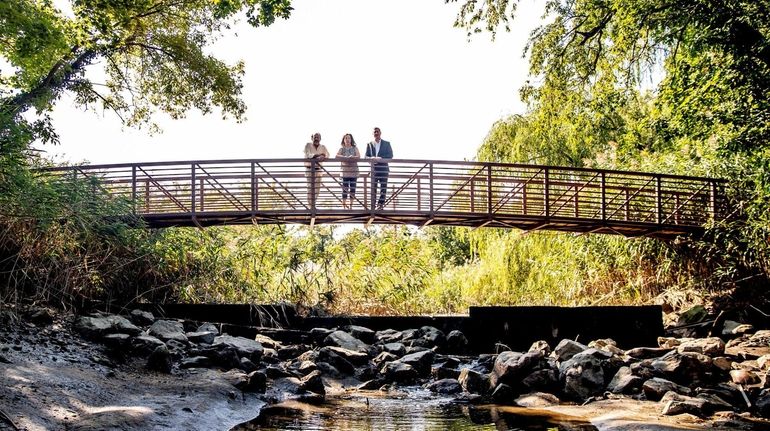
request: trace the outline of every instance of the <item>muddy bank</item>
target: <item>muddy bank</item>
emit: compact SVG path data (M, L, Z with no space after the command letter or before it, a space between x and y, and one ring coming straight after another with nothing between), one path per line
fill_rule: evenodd
M220 371L207 369L179 370L171 375L145 369L146 357L113 358L103 346L86 340L69 330L70 318L56 317L51 323L37 326L25 321L10 321L7 317L0 326L0 407L4 417L0 419L0 430L77 430L81 431L155 429L199 430L224 430L255 417L265 403L254 394L240 391L224 379Z

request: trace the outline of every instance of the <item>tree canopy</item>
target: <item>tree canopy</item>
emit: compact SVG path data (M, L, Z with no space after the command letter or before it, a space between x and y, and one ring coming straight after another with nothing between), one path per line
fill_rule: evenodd
M292 10L290 0L74 0L57 2L70 10L59 10L51 0L12 0L0 3L0 58L9 63L0 74L0 156L24 149L33 139L56 140L56 135L46 114L63 92L71 92L78 104L88 108L112 110L129 126L152 125L152 114L162 111L174 118L183 117L192 107L208 114L216 107L226 116L242 119L246 108L241 98L243 63L226 64L207 49L236 19L244 18L254 27L271 25L276 19L288 18ZM37 115L24 115L34 109Z

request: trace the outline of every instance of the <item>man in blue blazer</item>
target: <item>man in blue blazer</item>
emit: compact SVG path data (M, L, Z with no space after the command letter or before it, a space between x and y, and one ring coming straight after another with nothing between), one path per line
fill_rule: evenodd
M382 210L385 203L386 194L389 171L388 163L380 162L374 162L373 167L372 194L372 202L377 194L377 190L379 187L379 197L377 201L377 209ZM375 160L393 159L392 147L389 142L381 139L381 131L379 127L375 127L373 134L375 139L367 144L365 157Z

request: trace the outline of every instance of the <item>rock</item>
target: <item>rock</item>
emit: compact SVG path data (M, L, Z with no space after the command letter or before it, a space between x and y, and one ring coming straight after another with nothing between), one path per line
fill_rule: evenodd
M277 379L291 377L296 377L295 375L286 369L281 365L270 365L264 369L266 376L270 379Z
M605 381L603 361L593 353L602 351L590 349L573 356L570 360L562 363L559 368L560 375L560 379L564 384L563 389L565 394L579 400L584 400L592 396L603 393Z
M331 351L343 358L347 361L354 365L362 365L366 364L369 360L369 356L367 354L338 347L331 346L327 346L319 349L319 358L323 358L325 353Z
M106 347L113 351L113 353L123 353L129 349L131 341L131 337L127 334L116 333L106 335L102 338L102 342L104 343Z
M706 416L705 409L706 401L702 399L698 398L681 395L675 392L671 391L665 394L659 402L663 405L662 412L663 415L677 415L687 413L702 417Z
M329 346L319 349L318 362L325 362L332 365L336 369L341 372L348 375L353 374L355 370L355 366L338 352L336 349L341 349ZM342 349L340 350L346 352L351 352L348 350Z
M755 402L755 407L758 415L765 418L770 418L770 390L764 389L759 395Z
M203 331L199 332L189 332L185 333L186 338L191 342L199 344L212 344L217 335L217 333L209 331Z
M464 368L460 370L458 381L466 392L477 394L484 394L488 392L490 388L490 380L488 376L468 368Z
M545 368L543 369L535 370L527 376L521 381L521 384L526 391L547 391L558 390L559 382L559 376L557 370L549 368Z
M316 363L317 369L324 375L337 379L343 378L344 376L337 368L326 362L320 361Z
M732 368L733 361L726 357L721 356L719 357L715 357L712 362L713 366L724 372L729 372Z
M427 343L429 348L436 347L440 350L444 348L446 344L446 337L444 333L438 329L434 327L430 326L424 326L420 328L422 333L422 337Z
M382 343L386 343L399 342L402 338L402 332L391 329L384 330L375 332L375 337L376 341Z
M393 382L402 384L414 382L419 376L419 373L411 365L398 361L386 363L380 372L388 382Z
M657 341L660 348L669 349L673 349L679 346L683 341L693 340L693 338L686 338L662 337L658 337Z
M733 383L744 385L750 385L760 383L760 377L756 373L746 370L731 370L729 374Z
M587 349L588 347L582 344L572 340L566 339L562 339L554 349L553 353L556 359L560 361L565 361L571 358L576 354L581 352Z
M170 340L172 339L183 342L188 342L187 338L185 334L184 328L182 323L178 321L166 320L158 320L153 323L149 329L149 334L158 338L164 341Z
M440 364L442 365L431 367L431 377L436 380L445 379L456 379L460 376L460 371L452 367L450 367L445 364Z
M233 369L221 374L222 376L229 384L241 390L246 390L248 386L250 380L248 375L244 372L240 370Z
M671 348L661 348L641 347L626 350L625 354L630 357L636 359L643 359L656 358L661 356L671 351Z
M637 392L641 388L643 381L640 377L633 375L630 367L621 367L607 386L607 390L613 393L620 394L629 394Z
M216 325L212 323L206 322L197 327L195 331L190 331L193 332L212 332L219 336L220 332Z
M354 337L350 334L346 332L337 330L331 333L325 338L323 344L326 346L334 346L363 353L368 353L369 349L369 346L360 340Z
M170 373L172 368L172 364L170 352L166 345L159 346L149 355L146 366L148 369L162 372L166 373Z
M321 395L325 394L325 389L322 378L322 373L317 370L308 374L301 379L300 378L301 385L301 389L307 391L313 392Z
M277 357L283 360L287 360L297 358L301 355L308 351L308 346L304 345L289 345L287 346L280 346L277 350ZM264 350L263 353L264 356Z
M277 350L281 349L283 346L282 344L267 336L262 334L256 334L254 340L260 343L264 347L265 347ZM307 349L303 349L303 351L305 350Z
M154 314L148 311L144 311L139 309L135 309L130 312L129 317L132 322L137 325L142 326L148 326L153 324L155 320Z
M376 378L376 379L369 380L357 386L358 391L359 390L376 390L383 386L383 385L387 382L383 379Z
M552 406L561 404L561 400L553 394L540 392L535 392L520 396L514 400L514 404L521 407L534 408L540 408Z
M542 356L545 357L551 354L552 350L550 346L545 340L540 340L533 343L528 350L528 352L541 352Z
M303 361L298 365L297 369L303 376L309 374L309 373L318 369L317 364L311 361Z
M593 348L605 351L614 355L623 355L624 351L617 347L617 343L613 340L608 338L609 339L600 339L591 341L588 345L589 348Z
M354 372L354 377L360 381L364 381L373 379L377 377L379 373L379 369L370 363L356 368Z
M710 356L718 356L724 354L725 344L719 337L710 337L708 338L701 338L683 342L677 347L677 351L681 354L688 352L692 352Z
M457 330L452 330L447 334L446 341L446 350L451 353L463 353L467 352L469 343L466 337L461 331Z
M383 364L397 360L398 358L397 356L391 353L387 352L381 352L381 353L376 356L376 357L372 359L373 364L378 367L381 367Z
M248 374L249 379L247 387L247 390L261 393L265 392L267 385L267 377L265 373L259 371L255 371Z
M241 357L240 360L240 364L239 368L245 372L248 373L254 371L256 371L258 368L250 359L245 357Z
M122 316L111 315L100 317L94 317L82 316L76 319L74 327L85 336L93 338L98 338L111 333L123 333L131 335L138 335L142 330Z
M257 341L242 337L235 337L227 335L220 335L215 338L211 346L228 346L234 348L240 357L247 357L254 362L258 363L263 353L263 346Z
M323 344L323 343L327 336L328 336L334 332L334 330L323 328L317 327L319 328L312 328L309 332L310 336L315 343L319 345Z
M155 350L158 347L166 344L164 342L155 337L148 335L141 335L134 337L131 341L131 346L134 351L141 354L148 354Z
M660 378L653 378L646 381L642 384L642 389L647 399L654 401L659 400L668 392L674 392L685 395L689 395L691 391L689 388L682 386L668 380Z
M509 405L513 404L514 398L516 395L515 391L508 384L500 383L492 390L491 397L494 402L498 404Z
M462 392L463 388L457 380L453 379L443 379L432 382L425 387L432 392L442 394L454 394Z
M499 354L494 362L494 366L490 374L490 380L491 386L495 387L500 383L504 383L516 387L523 377L529 374L540 361L543 357L542 352L538 351L523 353L507 351Z
M427 377L430 373L431 366L433 361L434 355L433 351L429 350L425 351L419 352L403 356L399 361L403 363L411 365L419 374L420 376Z
M400 357L406 354L406 347L401 343L387 343L382 345L384 351L390 353L398 357Z
M183 369L194 368L207 368L211 366L212 362L210 358L203 356L196 356L192 357L183 359L179 365L179 367Z
M241 364L240 359L236 350L234 347L226 345L218 345L214 346L207 346L203 348L190 349L190 356L204 356L210 358L213 364L225 369L239 368Z
M351 325L344 328L346 332L350 333L354 337L359 340L367 344L372 344L375 340L375 332L368 328L361 326Z
M770 369L770 354L766 354L761 356L756 360L758 368L763 371Z

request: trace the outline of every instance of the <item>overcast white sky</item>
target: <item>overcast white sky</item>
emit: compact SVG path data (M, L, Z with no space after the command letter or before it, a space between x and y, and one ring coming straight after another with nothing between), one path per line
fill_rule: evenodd
M80 111L69 97L62 98L52 115L62 144L43 148L55 159L68 162L113 163L167 160L300 157L310 134L318 130L330 151L336 153L342 135L349 131L360 145L370 140L373 126L381 127L383 138L392 142L395 158L454 160L471 159L495 120L525 110L517 93L527 74L527 61L521 57L523 48L542 11L534 0L523 0L511 33L500 32L494 42L488 34L481 34L468 41L464 30L451 27L459 5L436 0L293 0L295 10L290 19L260 30L243 25L216 44L216 55L232 63L240 58L246 63L243 96L248 108L246 121L222 120L218 114L204 116L192 111L185 120L159 120L164 133L152 136L144 131L122 128L115 115Z

